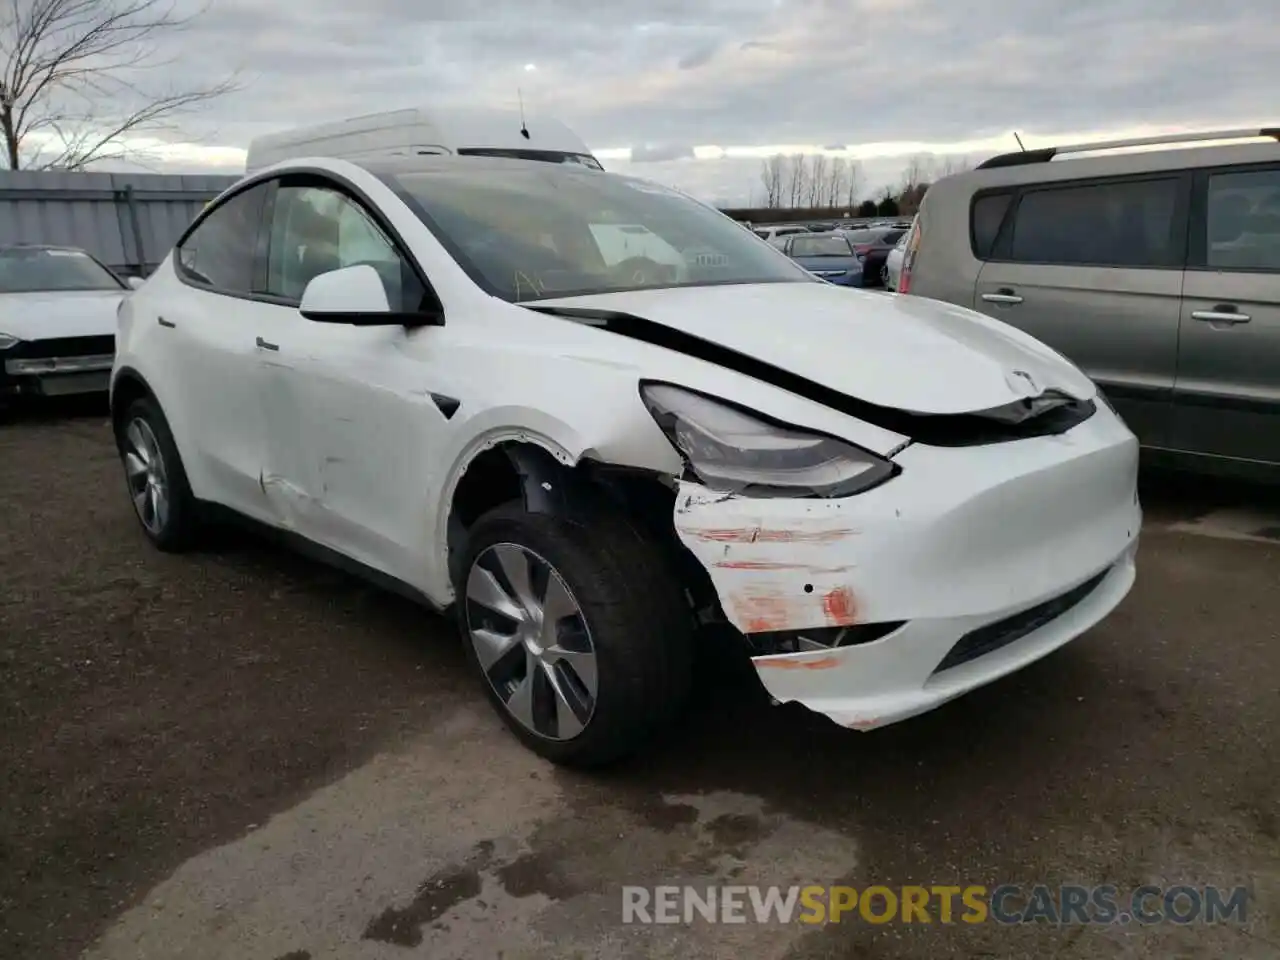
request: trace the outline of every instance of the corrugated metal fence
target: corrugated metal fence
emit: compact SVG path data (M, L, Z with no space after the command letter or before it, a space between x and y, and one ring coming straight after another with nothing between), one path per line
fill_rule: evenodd
M0 171L0 243L43 243L82 247L123 275L147 276L163 260L178 237L205 204L239 178L232 176L46 172L37 171Z

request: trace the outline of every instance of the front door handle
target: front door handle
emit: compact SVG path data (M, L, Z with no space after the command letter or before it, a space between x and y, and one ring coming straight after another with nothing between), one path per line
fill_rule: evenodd
M176 324L168 320L161 316L157 318L158 325L165 328L176 328Z
M267 341L260 336L256 337L256 346L261 349L272 351L279 351L279 345Z
M1003 288L993 293L988 293L982 294L981 299L985 302L1001 305L1014 305L1023 303L1023 297L1015 294L1013 290L1007 288Z
M1250 322L1251 318L1248 314L1240 313L1234 304L1217 304L1212 310L1199 310L1191 312L1191 317L1196 320L1213 323L1222 323L1231 325Z

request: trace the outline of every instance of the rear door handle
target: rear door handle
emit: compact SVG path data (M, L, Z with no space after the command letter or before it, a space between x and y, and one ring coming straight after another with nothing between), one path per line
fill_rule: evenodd
M985 302L1003 305L1014 305L1023 303L1023 297L1017 295L1011 290L1004 289L993 293L988 293L982 294L981 299Z
M176 324L171 321L167 320L163 317L158 317L157 320L159 326L166 328L176 328Z
M1191 317L1195 320L1214 323L1236 324L1248 322L1252 319L1249 315L1239 312L1233 304L1218 304L1211 310L1199 310L1191 312Z
M279 347L277 344L271 343L265 340L259 335L256 339L256 346L261 349L272 351L278 351Z

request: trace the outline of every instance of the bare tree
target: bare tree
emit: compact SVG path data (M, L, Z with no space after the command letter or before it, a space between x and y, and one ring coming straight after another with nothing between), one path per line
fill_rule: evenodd
M170 0L0 0L0 144L9 169L18 169L27 154L30 168L77 170L98 161L136 156L126 141L173 129L172 122L178 117L238 88L235 76L211 85L145 91L134 82L141 69L167 65L158 60L159 40L182 31L200 14L178 16Z
M824 154L820 153L812 156L810 170L810 181L808 187L808 207L812 209L824 206L828 180L830 175L829 158Z
M916 154L909 158L901 176L900 191L903 195L913 193L922 185L930 182L934 165L934 157L929 154Z
M807 188L809 177L807 158L804 154L797 154L788 158L788 186L786 191L789 209L796 209L802 204Z
M845 205L852 211L857 203L862 189L862 171L860 163L856 160L849 160L845 184Z
M761 179L764 190L764 206L771 209L776 209L782 206L782 198L784 178L786 166L786 159L781 153L770 157L762 162Z
M849 167L849 162L844 156L833 159L831 173L828 179L824 204L827 208L834 209L842 202L845 193Z

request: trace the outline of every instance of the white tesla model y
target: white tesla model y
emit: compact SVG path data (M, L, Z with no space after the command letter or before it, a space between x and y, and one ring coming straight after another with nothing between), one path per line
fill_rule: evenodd
M622 756L672 718L691 691L691 653L707 620L728 622L773 698L799 702L850 728L870 729L915 715L1043 657L1105 617L1131 588L1140 522L1136 440L1078 368L1027 335L970 311L930 301L851 292L820 281L717 211L667 188L599 171L520 160L425 157L379 162L291 160L249 176L205 208L158 271L122 307L112 385L112 412L130 494L145 532L162 550L184 548L214 516L231 513L282 532L295 543L457 615L469 656L492 703L523 742L555 762L590 765ZM618 224L644 228L644 250L604 255L596 239Z

